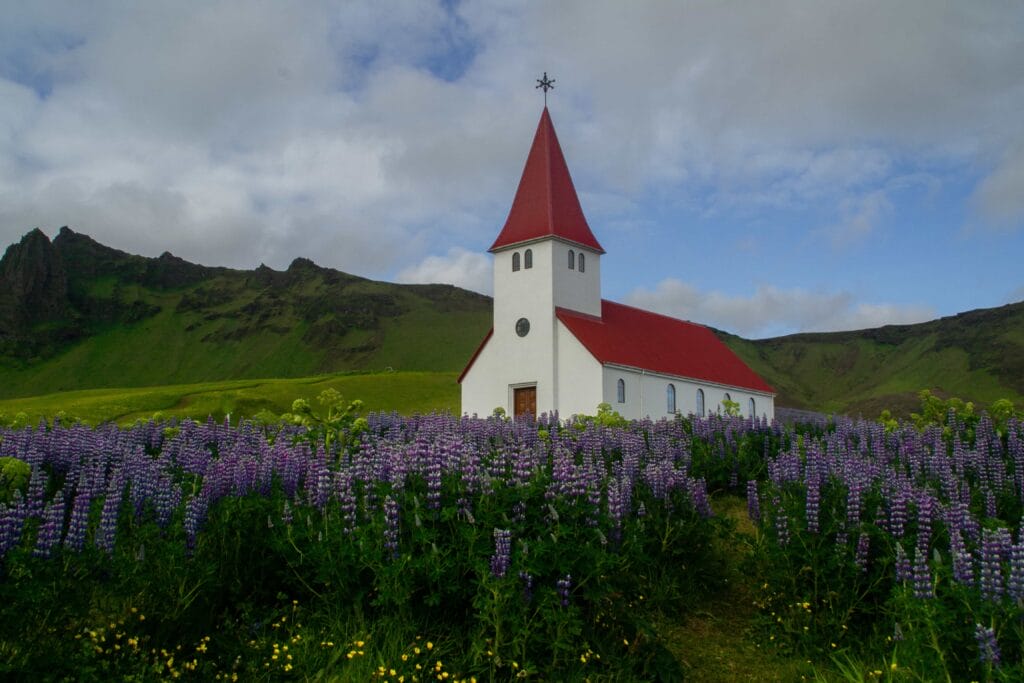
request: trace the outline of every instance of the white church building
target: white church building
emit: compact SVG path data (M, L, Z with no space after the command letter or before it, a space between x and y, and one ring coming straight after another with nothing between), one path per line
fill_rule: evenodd
M506 223L489 250L493 255L493 325L460 376L462 413L488 415L501 406L509 415L557 413L564 418L577 414L594 414L603 401L626 418L662 418L676 413L701 415L722 410L723 400L737 402L741 415L774 418L774 391L707 327L601 299L601 256L605 253L586 221L548 111L545 107Z

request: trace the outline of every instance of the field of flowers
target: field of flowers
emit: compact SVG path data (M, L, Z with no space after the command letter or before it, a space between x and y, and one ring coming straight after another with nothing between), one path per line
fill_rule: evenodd
M684 673L652 624L659 613L683 614L719 588L722 561L715 543L733 529L714 514L709 493L745 495L758 531L748 560L764 644L854 676L901 680L1020 679L1024 646L1024 540L1019 536L1024 483L1024 424L1011 418L996 426L986 417L925 428L846 420L794 427L729 416L626 423L613 417L527 421L372 413L337 432L282 425L148 421L129 428L54 423L0 432L0 675L49 680L128 678L414 680L679 680Z

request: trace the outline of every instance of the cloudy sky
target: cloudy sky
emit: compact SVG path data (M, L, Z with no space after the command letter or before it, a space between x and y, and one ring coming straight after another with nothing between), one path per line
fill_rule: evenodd
M608 253L603 258L604 296L755 337L918 321L1024 299L1024 4L1017 2L557 2L180 2L0 2L0 246L12 243L35 226L53 237L62 224L126 251L155 257L165 251L202 264L284 269L296 256L367 277L408 282L448 282L490 293L490 245L506 217L544 101L534 85L544 71L557 80L548 104L589 223Z

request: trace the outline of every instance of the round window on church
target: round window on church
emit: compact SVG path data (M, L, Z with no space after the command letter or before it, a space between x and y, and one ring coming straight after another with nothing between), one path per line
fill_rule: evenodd
M517 335L521 337L525 337L529 333L530 329L530 324L527 318L519 318L516 323L515 328Z

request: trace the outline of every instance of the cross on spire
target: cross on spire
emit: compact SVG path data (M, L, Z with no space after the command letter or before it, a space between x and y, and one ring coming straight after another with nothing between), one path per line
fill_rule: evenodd
M549 79L545 70L542 79L537 79L538 85L534 88L541 88L544 93L544 102L546 108L547 102L547 94L548 90L554 89L555 79Z

